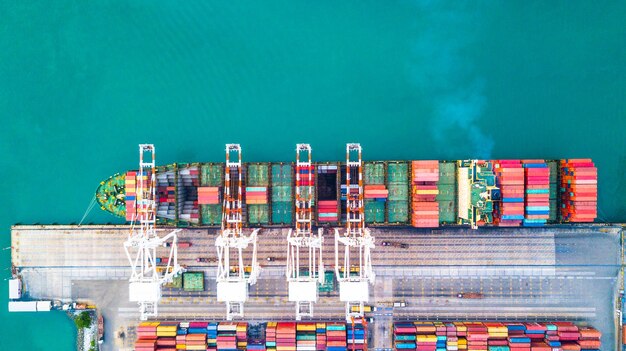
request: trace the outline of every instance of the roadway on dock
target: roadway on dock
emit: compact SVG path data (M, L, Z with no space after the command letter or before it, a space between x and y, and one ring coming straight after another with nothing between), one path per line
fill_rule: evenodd
M489 228L476 231L463 228L449 228L436 230L392 229L372 229L378 244L372 254L377 280L371 291L372 305L382 307L372 315L381 327L373 329L372 346L376 348L390 347L388 321L400 319L460 320L468 319L511 320L544 320L565 319L589 322L603 331L603 345L612 345L614 337L613 305L617 278L621 262L619 227L575 227L531 229L509 229ZM106 326L109 338L117 326L136 321L138 315L136 305L127 302L128 262L121 245L128 235L128 227L55 227L26 226L12 228L13 264L19 268L31 297L64 300L90 300L101 306L106 319L113 322ZM179 232L179 240L192 242L191 248L179 249L179 262L189 270L205 272L206 292L187 292L164 288L158 315L164 319L222 319L226 308L215 300L215 262L199 263L195 260L201 256L211 261L215 259L214 230L192 229ZM246 320L293 319L294 307L287 300L287 285L284 277L286 229L262 229L259 234L258 257L263 269L256 285L250 288L250 299L245 308ZM320 301L315 307L316 319L341 319L345 306L338 301L338 293L320 294ZM326 270L334 267L334 233L325 232L324 259ZM458 299L459 292L475 292L484 294L482 299ZM382 241L394 241L409 244L407 249L381 246ZM387 303L406 300L407 306L402 308L387 308ZM270 256L274 261L265 261Z

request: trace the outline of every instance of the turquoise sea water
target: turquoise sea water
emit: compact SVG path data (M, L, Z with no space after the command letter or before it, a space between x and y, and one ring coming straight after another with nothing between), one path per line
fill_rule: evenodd
M92 2L62 0L56 1L0 1L0 159L4 177L0 184L5 203L0 212L0 247L10 246L9 225L16 223L78 223L99 181L113 173L136 167L138 142L156 143L158 164L188 161L222 161L224 142L241 142L245 161L292 160L295 142L311 142L316 160L342 160L346 141L361 141L366 159L537 158L593 157L599 168L600 217L612 221L626 221L626 138L622 137L626 128L626 2L620 1L593 2L539 1L484 2L472 5L455 1L261 1L257 2L165 1L104 1ZM8 315L6 304L7 281L0 281L0 349L73 350L75 333L72 324L61 313ZM86 221L101 223L117 221L110 215L94 209ZM9 250L0 251L2 279L9 277Z

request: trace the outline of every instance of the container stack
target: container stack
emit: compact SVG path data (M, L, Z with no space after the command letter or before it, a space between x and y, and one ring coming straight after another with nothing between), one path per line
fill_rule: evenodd
M236 325L236 333L237 345L237 349L242 350L246 350L247 348L247 340L248 324L245 322L238 322Z
M207 351L217 351L217 340L218 332L217 327L218 329L218 323L213 322L208 324L207 329Z
M437 344L436 328L432 322L415 322L416 336L416 350L423 351L436 350Z
M580 331L580 337L578 343L582 349L587 350L599 350L601 346L600 337L601 339L601 333L597 330L593 328L589 327L580 328L579 333Z
M296 351L316 351L316 327L315 323L311 322L298 322L296 328Z
M500 188L502 199L498 204L496 214L494 221L498 226L520 226L524 218L524 181L525 183L524 169L520 160L499 160L493 162L498 187Z
M347 333L347 338L348 350L352 350L361 351L367 348L365 337L365 329L362 323L356 323L349 327L348 326Z
M178 176L178 192L177 194L178 200L179 220L198 224L200 215L199 213L198 196L199 177L200 173L197 166L193 166L191 167L183 168L179 169Z
M207 350L207 342L208 322L195 321L193 322L189 322L189 324L185 338L186 350Z
M161 322L157 329L157 349L159 350L176 351L176 339L178 326L178 322Z
M347 201L348 187L346 184L342 184L341 187L341 201ZM359 188L358 184L350 184L350 194L355 195L357 195L359 192Z
M413 227L439 227L439 204L436 199L439 192L437 183L439 179L439 161L412 161L412 219L411 223Z
M236 337L237 327L236 323L228 322L224 323L219 323L217 327L217 351L225 350L232 351L237 349L237 342Z
M276 351L296 351L296 322L278 322L276 329Z
M157 349L157 329L161 322L143 322L138 325L137 330L137 340L135 343L135 351L152 351Z
M156 174L157 186L156 193L157 197L157 216L163 218L174 220L176 217L176 186L175 173L172 169L168 171L161 171Z
M549 201L550 205L549 222L557 222L560 210L558 206L559 192L560 185L558 181L559 173L559 161L553 160L550 160L546 162L550 171Z
M223 187L224 173L224 168L223 164L203 164L201 168L200 181L200 185L203 187L214 187L221 188ZM221 199L219 199L220 192L218 191L218 204L200 204L201 220L202 224L207 225L217 225L221 223L222 209Z
M125 176L125 194L126 216L126 220L131 221L135 218L136 214L136 179L137 171L128 171Z
M395 350L427 350L431 351L446 350L469 350L512 351L599 350L601 334L595 329L590 327L579 328L570 322L538 323L530 322L526 323L468 322L447 323L437 322L394 322L394 344Z
M277 341L276 336L277 322L268 322L266 326L265 335L265 346L267 351L276 351L276 347Z
M561 160L561 186L562 200L561 217L564 222L593 222L597 216L597 169L591 159L570 159L566 160Z
M544 160L522 160L525 176L525 217L523 221L523 226L542 226L546 224L550 214L550 170Z
M387 213L387 222L395 224L408 224L409 216L409 178L408 163L404 162L389 162L387 165L387 186L388 190Z
M220 204L220 187L198 187L198 204L203 205L211 205Z
M439 218L440 224L453 224L457 222L457 194L456 163L452 162L439 162L439 179L437 184L438 188L438 193L436 197L439 208Z
M395 322L394 325L394 345L395 349L399 351L408 350L416 350L416 333L415 324L408 322Z
M246 187L246 202L248 205L261 204L268 204L267 187Z
M337 206L337 202L333 200L318 201L318 212L319 222L337 222L338 220Z
M388 196L388 191L385 185L385 165L381 162L366 162L363 169L364 191L364 205L365 223L385 223L385 207Z
M189 326L189 322L180 322L178 330L177 328L176 337L176 349L179 350L183 349L182 350L186 349L186 337L188 330Z
M272 172L271 180L272 184L271 190L272 213L271 218L272 224L291 224L293 216L293 177L292 173L293 169L291 165L287 164L273 164L271 168ZM308 181L308 173L306 178ZM307 169L306 171L311 171Z
M322 322L318 322L317 324L316 322L316 350L319 351L325 351L327 346L326 335L326 323Z
M326 332L327 338L326 342L327 346L327 351L347 351L346 328L346 323L326 323Z
M338 222L339 218L339 207L337 190L338 174L338 166L334 164L317 165L317 200L318 222Z

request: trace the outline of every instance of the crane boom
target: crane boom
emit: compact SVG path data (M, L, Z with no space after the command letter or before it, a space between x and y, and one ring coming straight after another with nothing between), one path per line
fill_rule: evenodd
M346 145L346 227L344 232L340 234L339 229L335 229L335 273L340 285L340 300L346 302L346 320L350 321L354 318L362 318L364 314L364 303L369 300L369 284L374 284L375 276L372 266L370 250L374 247L375 238L370 235L369 229L365 228L364 213L364 201L362 171L362 150L360 144L350 143ZM344 244L343 265L339 264L339 243ZM354 250L358 257L358 264L353 264L351 255ZM358 307L356 312L352 312L352 306Z
M313 174L314 170L311 161L311 148L309 144L296 144L296 170L295 197L296 213L295 230L291 229L288 234L287 262L286 275L289 286L289 301L296 302L296 321L305 316L313 317L313 303L318 301L318 284L324 284L324 271L322 257L323 229L319 228L316 236L312 230L313 212ZM305 259L308 263L304 271L300 268L301 258Z
M225 302L227 310L227 320L231 320L235 317L243 317L244 305L248 298L248 285L254 285L260 272L260 268L257 261L257 234L260 229L254 229L250 235L243 234L242 160L240 144L226 144L226 163L221 231L215 242L218 257L217 286L217 301ZM244 265L245 250L252 245L251 265ZM236 265L231 265L231 251L236 261ZM230 158L235 155L235 160Z
M129 301L138 302L141 320L145 320L149 317L156 317L158 313L157 306L161 296L161 285L170 281L184 270L177 262L177 234L180 230L173 231L160 238L156 230L156 182L155 149L153 144L139 144L139 170L136 175L135 191L136 195L136 214L131 221L129 236L124 243L124 248L131 267L131 276L129 280ZM169 244L169 255L164 267L157 267L157 249L165 246Z

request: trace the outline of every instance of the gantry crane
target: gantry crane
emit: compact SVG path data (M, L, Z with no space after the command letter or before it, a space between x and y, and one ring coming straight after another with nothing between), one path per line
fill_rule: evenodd
M131 267L131 276L129 280L129 300L139 304L141 320L145 320L149 317L156 317L158 313L157 308L161 295L161 285L172 281L173 277L182 272L183 268L178 264L177 255L177 229L160 238L156 231L156 201L155 190L156 186L155 151L154 144L139 144L139 167L136 184L136 214L131 221L131 226L128 238L124 243L124 248ZM157 255L156 249L167 245L169 249L169 255L165 267L157 267L156 259ZM148 160L144 159L148 155Z
M226 303L227 313L227 320L231 320L235 317L243 317L244 305L248 297L248 285L254 285L260 272L260 268L257 261L257 234L260 229L254 229L250 235L244 235L243 228L242 173L241 148L239 144L226 144L226 162L221 231L215 242L217 250L218 265L217 278L217 300ZM252 244L252 253L251 262L248 266L244 266L244 250ZM237 261L236 265L231 266L231 249ZM234 162L230 156L236 157Z
M360 144L351 143L346 145L346 225L344 233L340 233L339 229L335 229L335 271L340 287L340 300L346 303L346 319L349 323L353 318L362 318L364 314L364 304L369 298L369 284L374 284L375 276L372 266L370 250L374 248L374 242L375 238L370 235L370 231L365 227L363 183L362 176L362 150ZM339 264L339 243L344 244L343 265ZM352 264L351 254L354 250L358 255L358 264ZM354 313L352 307L357 307Z
M289 286L289 301L296 303L296 321L304 317L313 317L313 305L318 299L318 284L324 284L324 270L322 258L323 229L319 228L315 236L312 229L313 215L313 169L311 161L311 148L309 144L296 144L296 168L295 201L296 214L295 229L290 229L288 233L288 242L286 275ZM301 271L301 258L308 261L308 266L305 271ZM301 247L303 252L301 257Z

